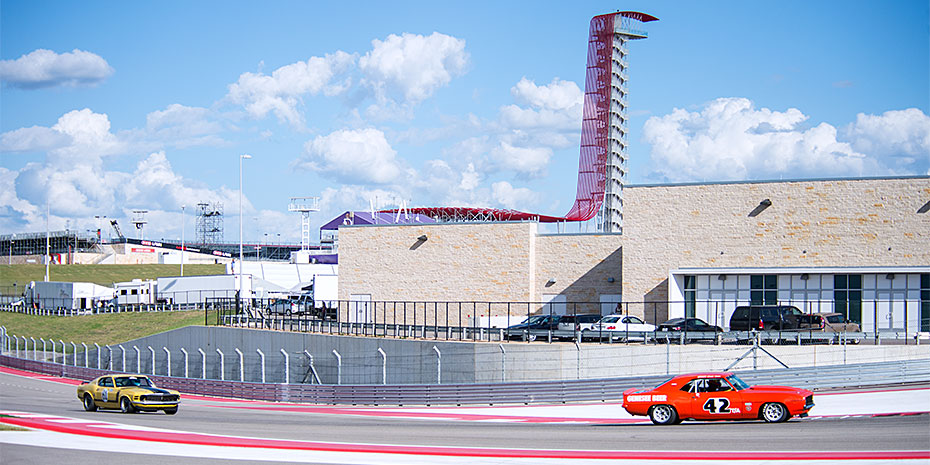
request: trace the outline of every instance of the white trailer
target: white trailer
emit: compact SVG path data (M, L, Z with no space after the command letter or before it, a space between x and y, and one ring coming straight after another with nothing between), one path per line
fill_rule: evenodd
M157 278L157 301L161 303L174 304L202 304L210 300L224 298L233 299L237 297L237 290L241 290L239 299L252 299L253 278L250 274L241 275L241 286L240 282L240 275L225 275L166 277Z
M148 305L156 303L156 296L157 282L154 280L148 280L134 279L129 282L114 283L117 305Z
M35 308L54 309L90 310L104 305L114 298L115 292L113 288L85 282L52 282L39 281L31 282L27 291L27 304Z

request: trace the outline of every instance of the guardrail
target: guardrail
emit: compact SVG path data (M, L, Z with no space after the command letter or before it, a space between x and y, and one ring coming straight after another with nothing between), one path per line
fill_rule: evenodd
M643 377L508 383L401 385L332 385L276 384L173 377L150 375L157 385L191 394L273 401L352 405L422 405L535 404L595 401L608 402L621 402L623 391L630 388L648 388L668 379L668 375ZM771 384L795 386L814 390L930 382L930 358L914 360L802 368L741 371L735 372L749 384ZM0 365L50 375L87 381L112 371L18 358L0 354Z

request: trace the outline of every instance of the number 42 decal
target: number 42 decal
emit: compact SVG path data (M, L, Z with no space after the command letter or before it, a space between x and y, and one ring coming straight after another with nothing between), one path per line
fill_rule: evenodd
M730 413L730 408L729 410L730 403L727 398L710 398L704 403L702 408L712 414L721 414Z

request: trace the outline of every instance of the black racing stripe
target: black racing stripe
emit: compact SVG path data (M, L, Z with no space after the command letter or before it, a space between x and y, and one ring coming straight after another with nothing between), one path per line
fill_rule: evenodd
M145 389L150 391L150 392L162 394L170 394L170 392L166 390L152 387L143 386L139 386L140 389Z

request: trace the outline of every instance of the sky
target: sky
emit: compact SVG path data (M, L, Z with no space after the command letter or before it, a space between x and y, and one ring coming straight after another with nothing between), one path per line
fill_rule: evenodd
M0 5L0 234L45 231L47 207L49 228L86 232L101 227L95 216L117 219L129 236L171 240L194 237L196 203L220 202L225 210L225 241L238 242L241 162L243 241L299 243L300 215L287 210L290 197L319 197L320 211L311 214L313 230L346 211L403 206L481 206L563 216L575 198L588 30L591 17L620 10L642 11L660 19L644 25L650 37L629 43L629 184L930 175L930 8L927 1L740 1L436 2L184 1L138 2L57 2L12 0ZM144 232L129 231L132 210L148 210Z

